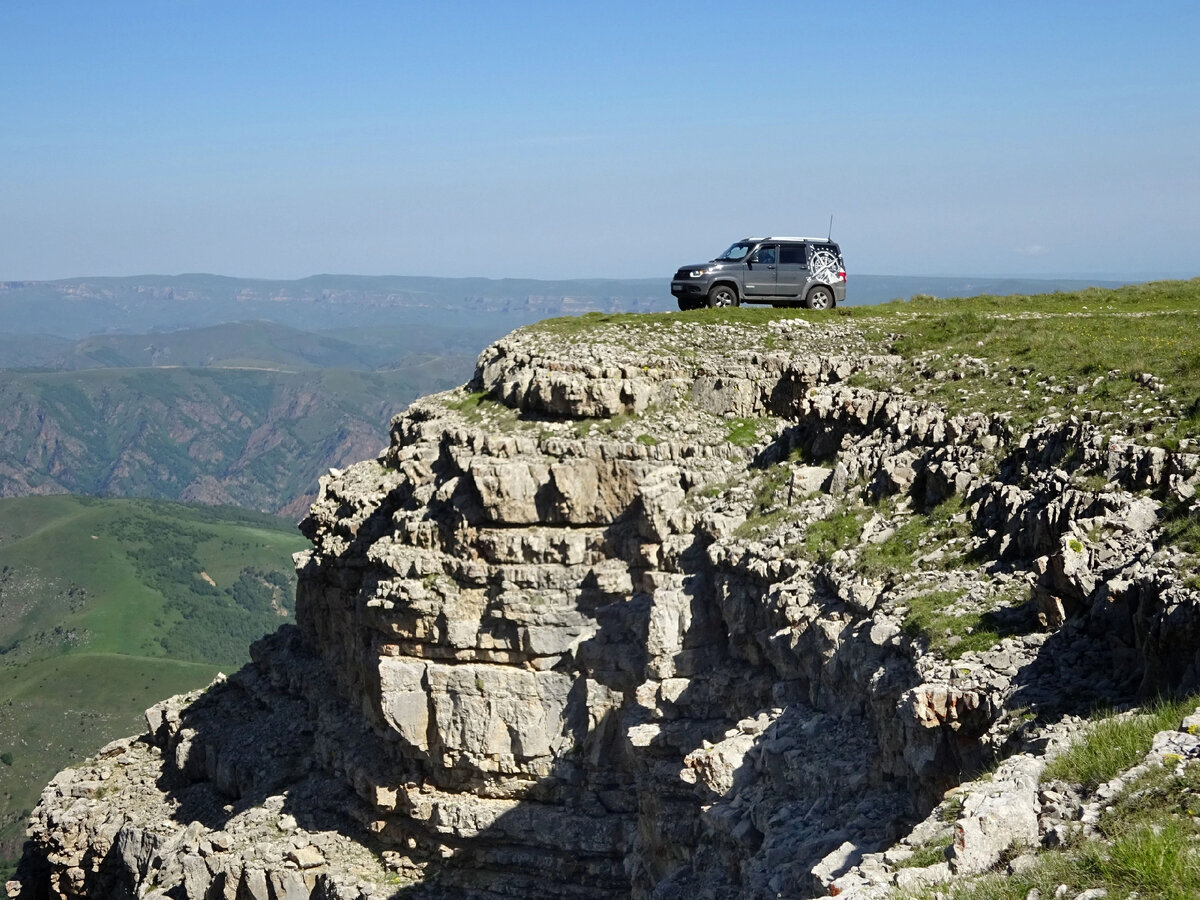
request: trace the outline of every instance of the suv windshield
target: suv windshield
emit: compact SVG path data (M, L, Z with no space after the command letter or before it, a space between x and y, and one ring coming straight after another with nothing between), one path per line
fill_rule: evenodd
M732 245L719 256L714 259L720 260L729 260L734 261L743 259L749 251L755 244L751 242L737 242Z

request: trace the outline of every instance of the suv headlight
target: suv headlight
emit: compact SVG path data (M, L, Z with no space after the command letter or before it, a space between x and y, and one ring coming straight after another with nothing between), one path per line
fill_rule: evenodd
M707 270L703 268L699 269L695 269L688 272L690 278L697 278L701 277L707 273Z

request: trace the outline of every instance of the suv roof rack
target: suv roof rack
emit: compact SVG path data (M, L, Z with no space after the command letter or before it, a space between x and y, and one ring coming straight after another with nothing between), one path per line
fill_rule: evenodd
M793 241L817 241L825 243L833 243L828 238L824 238L807 236L792 236L771 235L760 237L748 237L741 239L744 241L757 241L770 240Z

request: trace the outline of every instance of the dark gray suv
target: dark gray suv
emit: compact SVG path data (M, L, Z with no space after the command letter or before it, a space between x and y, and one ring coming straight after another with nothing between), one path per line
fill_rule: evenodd
M722 254L709 262L680 268L672 278L671 289L681 310L709 307L737 306L743 303L770 303L777 306L802 305L811 309L828 309L845 300L847 278L843 258L838 244L827 239L796 237L744 238L733 244Z

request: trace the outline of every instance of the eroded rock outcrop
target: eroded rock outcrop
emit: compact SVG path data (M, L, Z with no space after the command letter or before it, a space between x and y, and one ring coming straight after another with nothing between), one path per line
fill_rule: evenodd
M902 365L845 320L718 324L669 317L639 325L520 331L485 350L469 388L420 400L394 421L385 454L321 478L321 494L302 526L314 549L299 558L298 623L255 645L253 664L197 697L174 699L149 711L146 735L118 743L48 785L31 827L19 897L177 896L270 899L315 897L822 897L841 880L872 892L894 880L885 852L966 776L1037 741L1042 721L1200 681L1197 592L1180 578L1181 553L1155 543L1161 500L1195 494L1197 458L1114 441L1093 422L1047 420L1018 435L1001 414L952 414L900 391L868 387ZM1005 842L1037 828L1036 811L1005 812L1010 795L1036 797L1037 754L1014 757L1001 772L1014 786L1001 800L971 799L956 866L983 867ZM1103 472L1103 486L1076 485L1079 470Z

